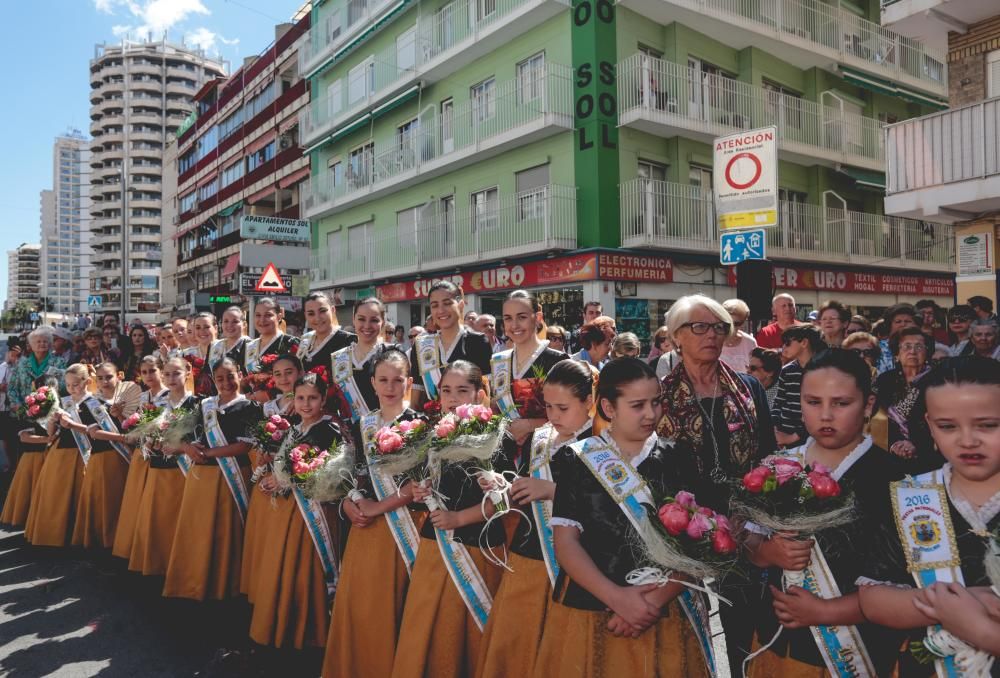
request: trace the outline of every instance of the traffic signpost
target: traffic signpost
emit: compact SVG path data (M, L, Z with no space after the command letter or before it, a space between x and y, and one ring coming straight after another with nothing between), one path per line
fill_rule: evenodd
M88 308L100 309L102 306L102 297L97 295L88 295Z
M720 236L720 260L723 265L735 265L743 261L752 260L766 260L766 229L754 229L750 230L722 232Z
M717 222L720 232L731 230L776 226L778 221L777 156L776 142L777 136L776 127L768 127L715 138L714 143L714 171L713 184Z

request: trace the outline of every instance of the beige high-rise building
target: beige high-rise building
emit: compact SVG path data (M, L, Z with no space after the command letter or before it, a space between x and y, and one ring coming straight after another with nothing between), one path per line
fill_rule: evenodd
M14 249L8 251L8 281L7 298L4 305L5 310L12 310L20 301L28 304L34 309L39 301L39 285L40 271L39 266L40 244L23 244Z
M70 318L75 314L86 311L90 276L89 183L90 143L79 130L70 130L67 134L57 137L53 146L53 189L41 191L41 252L40 257L41 279L41 297L46 299L52 312Z
M90 65L91 91L91 238L93 270L90 275L90 293L99 297L102 311L122 311L122 278L127 286L126 320L153 321L160 306L163 153L168 136L176 133L194 111L193 98L205 83L225 75L224 62L208 57L203 51L162 41L97 46ZM124 178L126 191L123 197L121 182Z

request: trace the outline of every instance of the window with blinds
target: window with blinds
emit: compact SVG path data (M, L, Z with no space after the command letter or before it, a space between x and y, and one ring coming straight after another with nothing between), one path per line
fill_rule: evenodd
M995 50L987 54L986 73L987 84L986 84L987 98L1000 97L1000 50Z

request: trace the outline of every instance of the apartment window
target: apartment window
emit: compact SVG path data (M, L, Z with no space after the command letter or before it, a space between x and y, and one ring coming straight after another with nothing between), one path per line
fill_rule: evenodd
M264 147L248 156L247 157L247 173L251 172L272 159L275 153L276 142L272 141Z
M515 173L517 197L518 219L522 221L530 219L540 218L544 216L549 182L549 165L545 164Z
M472 193L470 201L472 213L472 221L473 231L494 230L498 225L498 189L494 187Z
M397 69L401 71L414 68L416 64L416 46L415 41L416 27L414 26L397 37L396 41Z
M343 106L342 80L338 79L329 85L327 90L328 110L330 117L334 116L340 112Z
M272 103L275 97L276 89L274 80L263 89L249 100L244 107L244 119L249 121L255 116L263 111L266 107Z
M344 167L342 162L339 160L329 165L330 176L332 177L333 186L336 188L342 186L344 181Z
M374 62L371 56L367 60L351 69L348 74L348 91L349 105L352 105L364 99L374 92Z
M348 228L347 249L348 260L357 261L366 261L367 257L367 233L371 224L370 222Z
M987 98L1000 97L1000 50L995 50L987 53L987 70L986 74L987 78L986 88L987 92Z
M218 143L218 126L213 126L198 140L196 152L198 160L202 159L217 147Z
M413 207L397 212L396 226L397 234L397 242L399 246L403 251L412 250L416 244L416 232L415 232L418 216L419 207Z
M477 0L477 5L478 19L482 20L493 15L496 9L497 0Z
M203 185L198 188L198 194L199 200L205 200L213 196L218 192L219 184L218 176L208 183Z
M327 18L325 26L326 26L326 44L331 44L339 37L342 28L341 21L341 13L339 8L331 13Z
M222 175L222 187L226 187L242 177L243 175L244 163L242 158L223 170Z
M769 114L778 126L779 130L788 128L801 129L802 125L802 96L798 93L788 89L778 84L764 80L762 84L766 94L767 110Z
M538 100L543 96L544 89L545 57L543 51L517 64L516 68L518 87L518 101L522 103Z
M219 139L223 140L230 136L242 127L243 119L243 108L239 108L232 114L223 121L219 123Z
M184 213L193 209L196 201L196 195L194 191L180 198L179 207L180 213Z
M482 123L492 118L495 114L495 108L496 104L495 99L495 78L491 78L469 88L472 104L473 124Z
M787 229L792 235L793 241L792 246L803 247L807 244L800 240L796 243L794 239L801 238L807 226L805 207L808 197L806 193L787 189L779 188L779 200L781 221L787 225ZM811 245L808 249L812 249Z
M374 155L374 147L373 143L369 143L357 149L356 149L349 154L347 179L349 188L356 188L366 186L370 183L372 174Z

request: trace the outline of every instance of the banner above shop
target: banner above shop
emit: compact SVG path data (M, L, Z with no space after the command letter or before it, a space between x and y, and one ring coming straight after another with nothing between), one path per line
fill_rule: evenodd
M876 294L899 294L953 297L955 292L955 279L936 277L879 273L867 273L798 267L774 266L774 276L776 289L808 290ZM728 281L731 286L736 286L736 277L735 268L728 268Z
M671 282L673 278L672 262L668 257L623 254L589 253L542 260L450 275L387 284L377 287L378 297L385 303L412 301L425 298L432 284L439 280L448 280L462 287L465 293L478 294L511 289L564 285L596 279L645 282Z

